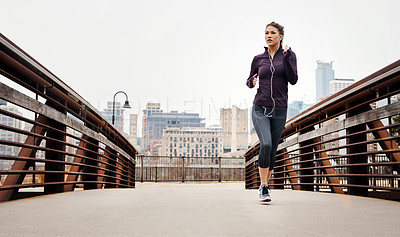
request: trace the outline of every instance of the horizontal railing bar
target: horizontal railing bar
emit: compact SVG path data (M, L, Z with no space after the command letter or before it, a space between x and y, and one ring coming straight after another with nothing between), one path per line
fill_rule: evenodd
M400 178L400 175L392 174L317 174L313 175L299 175L287 177L274 177L270 179L273 180L278 180L296 178L300 178L313 177L317 178L322 177L373 177L378 177L391 178L395 179L396 178Z
M298 151L305 148L316 147L314 146L319 145L336 141L352 137L360 135L365 134L371 133L377 131L390 129L400 127L400 124L392 124L387 126L371 129L363 130L358 132L337 137L326 140L308 145L302 146L298 148L292 150L277 154L277 156L285 155L291 153L295 151ZM375 138L374 140L368 140L372 142L370 143L375 143L378 141L383 141ZM390 138L386 138L389 140L392 138L399 138L400 136L394 136ZM326 135L322 135L322 136L331 135L329 134L324 134ZM287 147L286 147L282 149L287 149ZM334 148L337 149L339 148Z
M297 186L302 185L313 186L324 186L347 187L362 188L387 190L400 191L400 188L391 187L379 186L361 185L345 184L341 184L323 183L292 183L288 184L269 184L269 186L280 186L284 185ZM289 177L288 179L290 179Z
M5 140L0 139L0 144L3 144L11 146L28 148L37 150L55 152L63 154L68 156L81 158L84 159L93 161L109 165L116 168L118 167L116 165L112 165L109 163L105 162L100 159L98 159L81 155L79 155L75 153L71 153L64 151L57 150L45 147L32 145L28 144L11 141ZM113 161L122 166L122 168L117 168L119 169L126 168L131 169L126 165L122 163L116 161L110 157L105 156L98 153L93 153L104 158L113 160Z
M34 187L38 187L54 185L65 185L84 184L108 184L122 186L130 188L134 188L134 186L126 184L109 182L103 181L73 181L69 182L58 182L38 183L27 184L11 185L6 185L0 186L0 191L4 190L15 189L27 188Z
M98 146L99 149L105 151L106 149L96 144L84 139L81 137L76 136L67 132L38 122L32 120L26 119L25 122L28 122L47 129L50 130L60 133L74 139L85 142L85 144L93 145L94 146ZM80 147L78 146L73 144L67 143L63 141L52 138L47 137L36 133L31 133L31 132L0 124L0 128L5 130L17 132L23 134L30 136L32 136L44 139L48 139L56 142L68 144L70 146ZM10 113L10 112L0 109L0 114L8 114L4 112L6 112ZM19 119L21 119L16 116L12 116ZM115 155L111 153L112 155L116 157Z
M63 171L59 171L35 170L0 170L0 174L5 174L9 175L10 174L69 174L93 176L109 178L111 178L123 181L128 181L128 179L124 179L116 177L103 174L94 173L80 172ZM129 177L129 175L124 175L125 177Z
M99 156L102 157L114 160L115 161L117 156L111 153L109 154L113 156L114 157L107 157L99 153L89 149L77 145L53 138L52 138L35 133L32 133L24 130L18 129L0 124L0 129L3 129L8 131L17 132L20 134L25 134L23 135L31 136L36 138L40 138L47 141L51 141L71 147L86 151ZM85 142L85 144L93 145L94 146L98 147L98 149L103 151L106 152L106 148L101 148L100 146L83 139L80 138L79 140ZM62 134L67 135L69 134L65 132ZM0 139L0 144L2 140L3 139ZM25 143L21 143L19 144L23 144ZM36 147L41 147L39 146L38 146Z
M106 169L108 168L103 168L99 166L94 166L86 164L72 162L68 162L64 161L47 159L42 159L27 157L20 157L14 156L0 155L0 159L9 160L13 160L28 161L38 163L55 163L74 166L79 166L91 168L108 172L124 176L124 177L127 176L122 173L112 170ZM117 167L116 166L116 170L119 170L124 171ZM134 172L134 169L130 169L131 172ZM106 164L110 166L112 165L110 164Z
M324 152L349 148L355 146L373 144L371 143L376 143L382 141L388 141L394 140L400 138L400 136L394 136L394 137L378 139L373 140L369 140L361 142L348 144L336 147L323 149L321 150L316 150L312 152L309 152L297 154L288 158L279 159L279 161L284 161L300 157L310 155L312 155ZM394 149L390 150L380 150L381 153L396 153L400 152L400 149ZM280 153L277 157L281 157ZM288 152L289 156L292 151L291 151L289 154ZM358 153L354 153L352 154L356 154Z
M283 171L277 171L273 173L275 174L292 173L292 172L308 170L320 169L337 168L357 167L360 166L385 166L400 165L400 162L376 162L374 163L360 163L350 164L346 164L331 166L318 166L308 167L296 169L289 170ZM288 166L292 166L292 164L290 164L286 166L281 166L278 168L283 168Z
M367 111L362 113L345 119L315 130L302 134L297 137L279 144L278 149L279 150L292 145L319 137L350 128L358 125L363 124L385 118L400 114L400 102L392 104L372 110Z
M346 158L355 156L364 155L369 155L385 153L390 153L391 150L386 150L385 152L377 151L364 152L360 153L355 153L351 154L334 156L330 157L320 158L311 159L302 161L295 162L285 165L280 165L282 166L276 165L275 168L279 168L289 166L300 164L309 163L319 161L334 159ZM396 153L400 151L396 150L397 151L391 153ZM280 161L276 163L281 163Z

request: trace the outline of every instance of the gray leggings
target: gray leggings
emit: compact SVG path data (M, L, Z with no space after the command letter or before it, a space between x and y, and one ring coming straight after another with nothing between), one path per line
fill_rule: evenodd
M260 168L269 168L270 171L274 168L276 151L286 122L287 108L281 107L275 107L274 111L271 113L273 107L266 107L253 104L252 113L252 118L254 126L260 142L260 149L259 153L258 164Z

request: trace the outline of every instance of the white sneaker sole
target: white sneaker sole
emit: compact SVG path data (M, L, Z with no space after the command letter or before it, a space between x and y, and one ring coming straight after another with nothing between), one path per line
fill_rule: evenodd
M267 198L265 199L259 199L261 203L262 202L270 202L271 200L271 198Z

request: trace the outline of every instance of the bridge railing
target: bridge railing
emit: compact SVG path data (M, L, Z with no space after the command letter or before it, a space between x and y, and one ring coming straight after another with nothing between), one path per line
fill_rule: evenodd
M244 158L226 157L196 157L174 156L147 156L142 155L137 156L136 175L136 180L143 182L177 182L194 181L198 182L203 181L244 181Z
M135 188L135 159L137 152L134 146L111 124L93 107L79 95L43 66L0 33L0 72L4 77L0 78L0 141L0 201L6 201L22 195L19 191L35 187L43 187L42 191L35 194L47 194L68 191L73 191L77 186L85 189L108 188Z
M270 183L274 189L290 188L295 190L326 191L356 195L378 197L400 200L399 176L400 154L400 104L399 100L400 88L400 60L399 60L341 91L325 99L287 122L278 148L276 165ZM246 188L258 188L260 184L257 163L259 148L259 143L255 143L246 153Z

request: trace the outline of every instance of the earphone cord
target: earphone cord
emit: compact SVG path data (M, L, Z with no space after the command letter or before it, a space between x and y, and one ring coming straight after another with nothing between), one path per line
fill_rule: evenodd
M275 101L273 97L273 78L275 70L275 68L274 68L272 59L269 53L268 54L271 65L270 67L271 73L271 80L270 84L271 92L271 98L273 102L273 108L266 116L266 107L264 107L264 115L267 117L272 116L273 111L274 113L275 107Z

